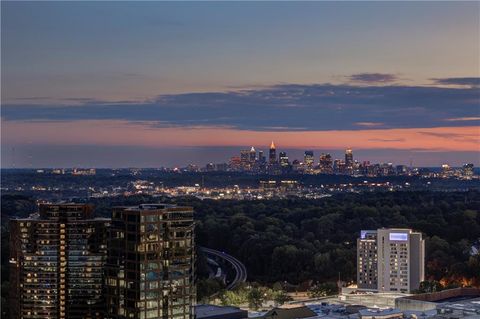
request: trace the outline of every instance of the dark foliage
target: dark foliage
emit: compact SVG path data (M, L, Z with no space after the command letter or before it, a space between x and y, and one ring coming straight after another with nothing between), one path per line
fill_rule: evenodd
M112 206L127 205L149 202L173 202L194 207L197 222L196 231L196 244L224 251L235 256L246 265L250 281L268 284L287 281L296 284L309 280L319 283L337 281L339 273L343 281L354 281L356 272L356 240L361 229L375 229L383 227L407 227L423 232L426 239L426 271L428 280L440 281L444 286L459 285L480 285L480 256L470 256L471 244L480 238L480 192L403 192L336 195L330 198L316 200L296 199L253 201L238 201L230 200L218 201L189 198L154 198L143 196L92 199L98 215L109 216ZM21 197L2 197L2 217L27 215L35 206L32 199ZM8 281L8 230L5 224L2 228L2 283ZM206 284L204 288L206 294L210 293L212 285Z

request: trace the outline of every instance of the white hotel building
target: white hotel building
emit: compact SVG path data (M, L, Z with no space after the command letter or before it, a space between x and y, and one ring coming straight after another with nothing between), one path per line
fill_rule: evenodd
M374 290L381 292L400 292L407 293L419 288L420 282L424 280L424 263L425 255L424 241L421 233L414 232L410 229L383 229L373 230L361 231L361 235L357 242L357 281L359 289Z

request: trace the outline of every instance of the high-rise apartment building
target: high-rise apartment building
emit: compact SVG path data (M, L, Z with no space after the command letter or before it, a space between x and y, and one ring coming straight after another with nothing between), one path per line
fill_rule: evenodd
M110 223L109 219L92 217L92 206L78 204L44 204L39 207L39 212L27 218L10 220L11 234L11 251L10 256L11 276L10 280L11 286L10 294L11 300L11 319L35 319L46 318L57 319L66 318L70 319L103 318L104 301L103 296L103 273L107 250L107 229Z
M112 222L109 238L108 256L106 268L106 296L107 318L130 318L137 319L160 318L168 318L189 319L193 318L193 306L195 299L195 292L193 279L194 253L194 233L193 210L189 207L178 207L174 205L160 204L144 204L133 207L121 207L113 209Z
M424 266L425 254L424 241L421 233L415 232L409 229L382 229L375 231L362 231L360 237L357 242L357 275L358 287L362 289L375 289L381 292L410 292L419 288L420 282L424 280Z

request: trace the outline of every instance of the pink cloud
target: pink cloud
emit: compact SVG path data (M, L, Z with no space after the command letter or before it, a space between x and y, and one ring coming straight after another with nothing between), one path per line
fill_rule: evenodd
M180 128L176 127L158 128L154 127L147 122L130 123L126 121L89 120L70 122L28 122L2 121L2 142L10 145L21 144L80 145L122 145L154 147L211 146L229 146L262 145L272 140L279 144L279 148L312 148L341 149L347 147L359 149L380 149L384 148L401 149L421 149L463 151L474 151L480 148L480 126L392 129L375 129L336 131L259 131L240 130L222 127L208 127ZM456 136L448 140L447 136Z

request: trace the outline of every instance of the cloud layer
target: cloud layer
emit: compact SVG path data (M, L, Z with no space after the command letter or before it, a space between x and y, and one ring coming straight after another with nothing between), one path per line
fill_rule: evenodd
M456 126L460 123L456 119L469 119L461 121L462 125L473 126L479 125L480 88L472 87L453 88L413 86L366 86L319 84L307 85L285 84L265 88L225 92L191 93L168 95L163 95L149 101L135 102L124 101L113 103L86 99L80 103L57 106L24 104L4 105L2 111L2 118L7 121L69 121L92 120L117 120L133 122L147 122L154 127L226 127L242 130L265 131L303 131L381 129ZM453 79L443 79L448 82Z
M388 83L396 81L398 79L396 75L392 74L376 73L361 73L357 74L354 74L348 77L350 81L357 82L370 83L368 84L379 83Z
M436 84L447 85L456 85L465 86L476 87L480 87L480 78L478 77L465 77L461 78L449 78L437 79L433 79Z

